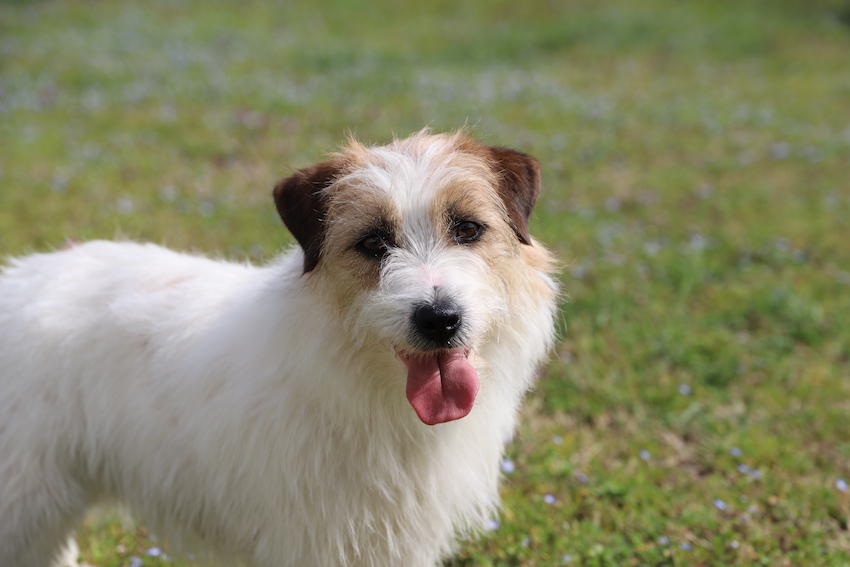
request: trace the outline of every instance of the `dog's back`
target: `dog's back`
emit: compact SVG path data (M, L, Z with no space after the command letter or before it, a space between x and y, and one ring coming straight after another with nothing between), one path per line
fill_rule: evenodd
M159 459L156 453L178 430L159 420L163 409L176 401L175 374L156 371L156 365L167 367L166 357L179 357L239 286L250 284L251 268L171 252L156 246L127 243L91 242L52 254L41 254L14 261L0 276L0 555L13 566L47 566L57 540L61 541L91 503L119 491L123 478ZM109 462L119 456L137 461L116 467Z

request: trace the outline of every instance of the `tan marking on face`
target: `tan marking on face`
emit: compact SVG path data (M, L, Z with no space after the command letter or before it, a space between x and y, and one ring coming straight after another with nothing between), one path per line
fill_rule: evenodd
M537 159L525 153L505 147L486 146L467 137L462 136L455 139L458 151L474 155L486 163L496 177L494 186L505 209L508 221L518 238L523 244L530 245L532 238L528 229L528 220L539 195L541 183L541 167Z
M479 255L489 264L497 263L501 257L507 254L515 254L516 240L507 222L498 197L486 180L475 180L467 179L457 183L450 184L438 194L432 205L431 214L434 230L437 234L441 234L449 245L462 246ZM473 222L481 226L480 238L472 242L463 244L455 242L454 227L461 222Z
M520 244L513 231L506 210L497 190L497 177L483 151L478 151L484 147L464 137L455 137L452 141L455 149L449 165L463 173L453 177L453 181L439 192L433 204L431 213L435 223L435 229L444 231L448 239L452 239L451 231L455 223L465 221L475 222L483 227L483 231L478 241L462 245L473 251L483 259L494 272L498 272L506 257L517 256ZM460 152L457 148L464 148Z
M356 184L339 183L330 190L324 256L326 260L322 275L333 285L335 302L338 309L346 309L357 295L377 288L380 276L380 259L368 256L357 249L357 244L371 234L378 234L386 238L391 245L398 239L399 215L386 195L376 189Z
M557 294L538 274L550 275L556 271L555 257L544 247L531 238L528 244L520 244L500 193L500 180L493 168L493 155L490 148L471 139L461 132L453 136L451 140L456 152L451 163L469 172L469 177L445 188L435 202L433 214L436 218L440 209L458 211L475 222L486 221L487 229L481 240L469 246L487 263L494 277L501 281L510 302L524 302L551 301Z

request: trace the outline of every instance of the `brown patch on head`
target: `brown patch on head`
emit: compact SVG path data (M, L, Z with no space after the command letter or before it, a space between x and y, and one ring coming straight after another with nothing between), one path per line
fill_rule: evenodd
M528 226L528 221L540 192L541 179L540 162L532 156L506 147L486 146L466 137L458 137L458 150L478 155L486 161L496 176L496 189L505 208L510 224L516 235L523 244L530 245L532 241Z
M343 163L338 160L331 160L298 171L277 183L273 191L276 208L284 223L303 249L304 253L304 273L310 272L316 267L320 259L326 230L325 220L327 214L328 200L325 190L344 173Z
M523 244L531 244L531 236L529 232L528 223L531 213L539 195L541 180L540 165L537 159L529 155L508 148L498 147L490 147L493 158L493 165L499 177L499 183L498 190L507 210L508 215L512 222L514 231Z
M488 251L482 251L481 256L487 260L497 262L499 257L515 246L511 243L516 241L512 228L504 220L504 210L500 198L493 186L491 176L487 170L479 166L477 175L470 175L447 185L440 192L432 205L431 215L435 225L435 231L444 233L449 242L453 242L474 248L486 247ZM467 242L458 241L456 231L466 223L473 223L479 227L479 232L474 240Z

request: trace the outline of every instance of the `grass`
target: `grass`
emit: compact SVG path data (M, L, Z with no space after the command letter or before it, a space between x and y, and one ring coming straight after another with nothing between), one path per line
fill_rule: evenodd
M17 254L60 246L64 240L124 236L260 262L291 242L274 213L268 194L275 180L333 150L349 131L374 143L430 125L439 131L469 124L484 141L518 147L542 159L545 187L532 228L564 260L561 340L526 408L518 437L509 447L503 494L505 506L497 528L464 545L453 566L636 565L850 565L850 434L846 425L850 407L850 77L847 73L850 7L846 0L671 0L434 2L411 5L385 0L274 4L257 2L7 1L0 3L0 254ZM146 555L164 542L110 517L90 520L79 537L85 561L99 566L192 566L191 561Z

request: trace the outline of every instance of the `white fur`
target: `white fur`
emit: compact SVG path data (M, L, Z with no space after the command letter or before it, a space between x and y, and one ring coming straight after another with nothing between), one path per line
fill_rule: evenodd
M384 262L379 288L361 293L341 315L327 300L333 286L320 284L317 274L331 265L302 275L303 251L295 249L263 268L172 252L154 245L97 241L56 252L11 260L0 278L0 563L12 567L45 567L58 558L71 531L91 505L104 501L124 502L140 520L173 545L260 567L297 566L385 566L430 567L452 552L457 536L480 527L495 512L502 446L514 431L516 410L552 340L554 283L544 272L532 273L550 293L528 298L502 281L474 251L447 246L425 229L422 187L413 187L425 167L439 171L442 162L426 156L416 163L392 156L405 166L362 173L398 204L411 244ZM394 351L406 344L411 306L429 297L436 282L467 310L471 358L480 376L481 388L471 413L463 419L431 427L419 421L405 397L404 367Z

